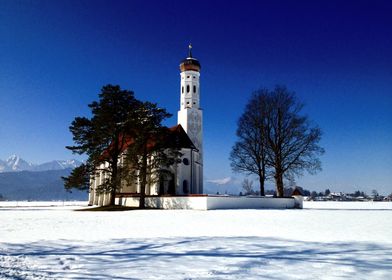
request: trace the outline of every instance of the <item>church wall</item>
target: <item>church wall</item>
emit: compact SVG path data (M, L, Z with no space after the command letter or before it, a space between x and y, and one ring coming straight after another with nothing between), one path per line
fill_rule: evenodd
M207 209L213 210L216 209L262 209L266 208L275 209L290 209L295 208L296 202L294 198L284 198L262 197L229 197L231 196L226 197L212 196L208 197L207 204Z
M97 187L99 183L99 177L97 176L95 176L94 183L94 188L93 186L94 192L94 198L93 205L98 205L99 199L99 193L97 191Z
M98 187L100 185L104 182L108 175L103 171L99 171L95 176L90 179L90 185L89 204L93 205L97 205L101 206L110 204L110 198L111 194L100 191ZM124 179L121 183L121 189L116 193L131 193L135 194L140 193L140 182L136 178L134 182L130 182ZM147 178L146 195L158 195L159 191L159 186L160 182L156 178L150 177L152 178ZM168 168L171 173L176 174L176 168L177 167L173 166ZM100 169L101 168L108 168L108 163L101 165ZM123 164L123 158L120 157L119 166ZM179 189L176 186L175 190Z
M145 203L147 207L162 209L179 209L202 210L234 209L287 209L302 208L303 206L301 198L294 197L290 198L257 197L246 197L224 196L210 196L204 195L202 196L169 196L165 197L160 196L146 197ZM123 197L121 198L116 198L116 204L132 207L139 207L139 197Z
M197 167L195 164L195 159L198 153L196 151L189 149L182 149L181 152L183 154L181 158L181 163L178 164L178 169L177 184L178 188L176 194L181 195L194 194L198 194L198 178ZM186 181L186 183L183 182Z
M91 177L90 180L89 190L89 194L88 205L94 205L95 193L95 181L93 177Z

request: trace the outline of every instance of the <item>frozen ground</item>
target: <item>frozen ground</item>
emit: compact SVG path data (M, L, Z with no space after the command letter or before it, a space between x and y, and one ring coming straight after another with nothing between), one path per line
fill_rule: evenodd
M77 212L71 210L82 207L77 202L68 206L60 202L47 204L25 203L0 203L0 279L392 279L392 203L375 203L361 202L349 203L319 202L305 202L303 210L223 210L211 211L155 210L116 212Z

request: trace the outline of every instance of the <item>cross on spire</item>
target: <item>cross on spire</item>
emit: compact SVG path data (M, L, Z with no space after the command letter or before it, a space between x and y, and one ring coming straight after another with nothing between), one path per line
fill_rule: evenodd
M192 45L190 42L188 48L189 46L189 52L188 57L192 58Z

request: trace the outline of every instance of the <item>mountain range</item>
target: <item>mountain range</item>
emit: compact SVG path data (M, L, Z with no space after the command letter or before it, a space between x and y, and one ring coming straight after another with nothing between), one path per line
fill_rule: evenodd
M26 171L6 172L0 173L0 200L39 200L43 201L60 200L83 200L87 201L88 195L87 191L73 190L71 192L67 192L64 187L64 183L61 177L69 175L72 169L70 168L66 168L68 169L40 171Z
M31 171L41 171L58 170L62 170L70 168L74 168L80 165L82 163L74 159L68 160L55 160L47 162L40 164L35 164L28 162L20 157L16 155L12 155L5 160L0 160L0 173L7 172Z
M66 191L64 187L64 183L61 177L69 175L72 169L80 165L81 162L74 160L55 160L40 164L34 164L30 163L15 154L4 160L0 160L0 200L87 200L88 195L86 191L72 190L72 193Z

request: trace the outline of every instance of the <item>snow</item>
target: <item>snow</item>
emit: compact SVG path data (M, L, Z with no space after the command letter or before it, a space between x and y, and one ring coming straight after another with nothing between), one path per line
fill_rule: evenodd
M20 157L14 154L7 158L6 163L5 161L6 166L2 169L9 171L29 170L33 167L33 165L20 158Z
M392 202L304 202L304 210L227 210L205 211L179 210L144 210L117 212L72 211L85 207L85 202L40 202L20 202L16 205L9 202L0 202L0 279L242 279L390 279L392 267Z

